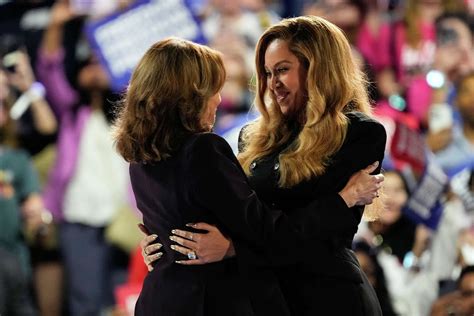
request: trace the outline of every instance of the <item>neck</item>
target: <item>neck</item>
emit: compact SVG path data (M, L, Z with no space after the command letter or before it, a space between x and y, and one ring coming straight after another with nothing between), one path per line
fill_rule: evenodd
M90 105L93 110L95 110L102 109L103 105L103 97L101 92L97 90L98 91L92 91L91 94L91 100Z

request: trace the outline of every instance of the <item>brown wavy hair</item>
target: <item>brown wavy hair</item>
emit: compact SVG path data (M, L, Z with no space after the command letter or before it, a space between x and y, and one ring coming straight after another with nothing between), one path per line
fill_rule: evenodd
M332 156L339 150L345 140L348 122L345 112L358 111L369 114L371 110L367 94L365 77L354 61L348 41L343 33L338 27L322 18L311 16L303 16L284 20L266 30L259 40L256 49L256 71L257 75L255 104L261 114L260 118L245 129L243 135L244 147L239 159L246 173L250 174L250 163L271 153L290 139L291 132L279 107L269 95L265 67L265 53L270 43L277 39L286 41L290 50L298 59L301 65L306 68L307 74L306 88L308 100L302 114L304 121L301 132L295 142L279 156L280 170L279 187L290 187L316 176L323 174Z
M134 71L129 85L121 104L117 120L113 127L113 134L118 152L129 162L155 162L167 159L178 149L186 137L191 134L207 131L207 127L203 126L201 119L209 99L221 89L224 83L226 74L220 53L206 46L201 45L182 39L172 37L155 43L145 54Z

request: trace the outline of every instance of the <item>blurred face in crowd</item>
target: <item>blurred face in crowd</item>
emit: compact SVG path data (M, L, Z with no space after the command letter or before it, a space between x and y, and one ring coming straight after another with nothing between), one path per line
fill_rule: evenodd
M460 55L459 60L457 64L456 73L461 75L466 74L473 69L473 45L472 34L468 26L462 21L456 18L449 18L442 21L441 27L446 29L450 29L454 31L456 35L456 39L451 43Z
M87 90L97 90L101 91L105 90L109 88L109 79L107 74L96 58L93 57L90 62L79 71L78 78L78 83L81 88Z
M289 49L287 42L279 39L274 39L269 45L265 53L265 69L267 80L267 85L271 95L280 108L281 112L288 117L294 117L303 110L307 101L306 82L306 71L297 58Z
M242 11L241 9L242 5L241 0L213 0L212 3L217 10L222 14L227 15L232 15L240 13Z
M462 80L462 82L459 87L457 98L457 106L462 116L464 123L470 126L474 127L474 74L469 76Z
M393 224L400 218L401 214L401 210L404 205L408 199L408 195L406 191L404 183L400 175L394 172L388 172L384 173L385 178L383 190L384 190L386 209L382 213L379 220L384 224L389 225Z
M343 29L351 28L360 24L362 17L361 13L357 7L351 1L345 0L324 0L318 2L312 6L308 7L305 13L313 15L320 16L328 20Z
M216 112L219 105L221 101L221 96L219 92L214 95L208 100L207 105L204 111L203 115L201 119L201 122L204 127L210 131L214 125L216 118Z
M248 82L248 77L246 71L246 66L243 57L239 56L233 56L229 54L223 57L227 75L226 80L221 93L222 97L222 102L221 107L225 110L235 110L244 104L245 100L244 101Z

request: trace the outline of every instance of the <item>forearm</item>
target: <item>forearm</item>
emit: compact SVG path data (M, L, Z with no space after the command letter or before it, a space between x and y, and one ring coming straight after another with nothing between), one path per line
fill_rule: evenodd
M55 55L58 51L62 49L62 45L64 30L63 26L59 24L50 24L45 32L40 46L43 51L48 55Z
M70 85L66 77L64 67L64 50L61 48L53 54L55 55L45 53L41 48L38 53L37 73L39 81L45 86L47 98L50 102L50 104L57 114L60 117L77 103L78 99L77 93Z
M33 122L35 127L41 134L46 135L50 135L57 131L57 121L47 102L42 98L32 102L31 107L32 114L33 118Z

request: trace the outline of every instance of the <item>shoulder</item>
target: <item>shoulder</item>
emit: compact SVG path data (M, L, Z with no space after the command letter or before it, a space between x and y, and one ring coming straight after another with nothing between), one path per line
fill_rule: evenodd
M369 134L375 137L382 137L386 138L386 131L383 125L378 121L372 117L364 113L358 112L352 112L345 114L349 120L348 131L348 135L354 134L356 135L364 135Z
M217 155L222 155L235 157L232 150L230 146L225 139L218 135L214 133L209 132L207 133L202 133L196 134L191 136L185 144L183 150L183 154L189 157L203 159L215 157Z
M198 148L205 147L203 148L210 147L218 147L222 146L224 147L228 146L228 144L225 139L218 135L214 133L210 132L205 132L207 133L200 133L192 135L187 141L185 147L188 148Z

